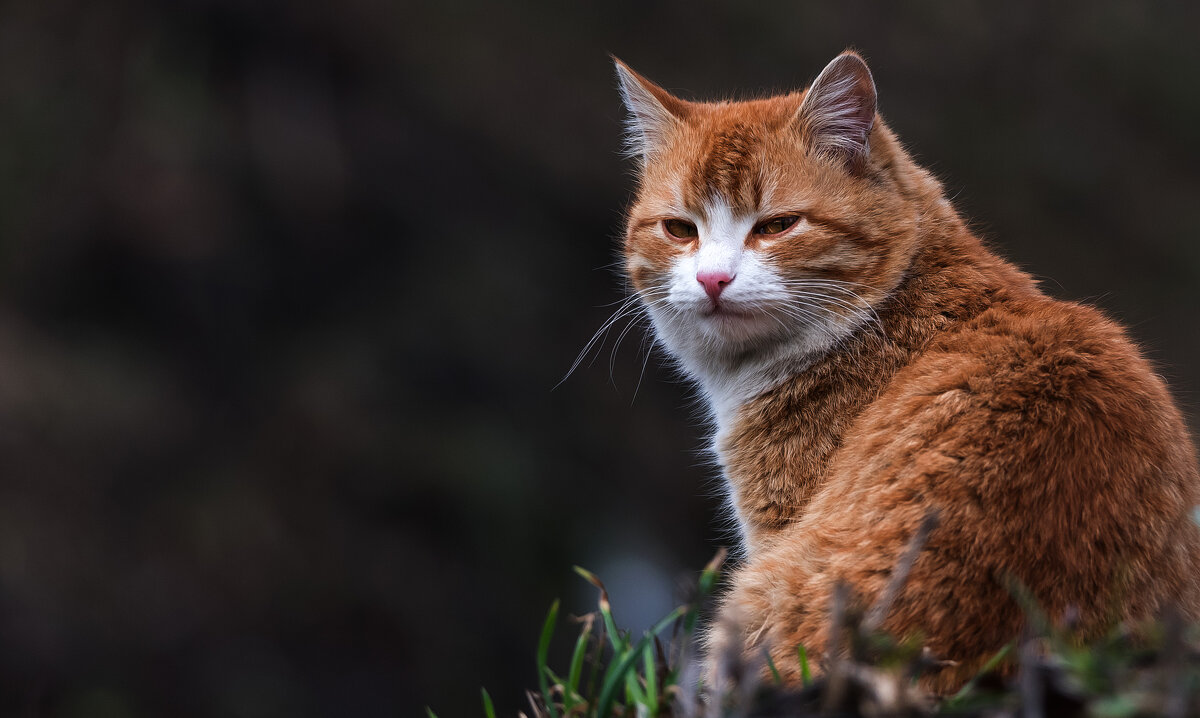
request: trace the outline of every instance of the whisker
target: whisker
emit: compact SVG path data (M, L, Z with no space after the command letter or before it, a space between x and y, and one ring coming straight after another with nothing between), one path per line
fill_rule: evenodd
M828 328L822 320L821 315L811 310L823 308L808 305L789 304L780 307L780 311L787 316L800 322L806 326L817 330L823 333L831 340L836 340L837 336Z
M864 322L870 320L882 326L882 321L873 306L852 289L847 286L843 286L838 280L785 280L783 283L785 287L812 296L818 296L831 302L837 303L852 311ZM810 292L804 293L805 289L835 290L848 295L863 306L857 306L840 297L827 294L820 294L814 295Z
M878 316L873 306L850 287L853 286L867 287L859 283L825 279L821 280L807 279L785 280L784 285L791 288L804 289L822 289L839 291L850 296L861 303L874 314L878 321Z
M644 356L641 369L631 401L631 405L635 402L643 380L654 345L653 333L649 326L644 328L643 338L640 350L644 351ZM646 345L649 340L649 346Z
M564 376L554 388L562 384L582 363L586 357L597 344L602 341L611 327L624 316L634 309L638 297L634 296L624 301L591 337Z
M669 292L667 288L653 287L642 292L634 294L619 301L619 306L600 326L585 345L561 380L553 387L552 391L568 379L579 367L593 350L602 345L609 332L616 323L625 318L632 316L636 317L646 312L648 307L657 306L659 302L664 301ZM619 337L623 337L628 328L627 326ZM610 362L610 377L612 370L612 366Z
M639 305L637 309L633 314L633 319L626 325L617 338L610 353L609 368L609 380L615 384L615 380L613 375L615 370L615 363L617 352L621 343L627 334L636 326L647 310L644 305Z
M868 306L864 307L860 307L840 298L811 292L799 291L794 292L795 296L802 297L809 299L817 299L829 301L848 310L861 321L865 323L872 321L879 322L881 321L876 313Z

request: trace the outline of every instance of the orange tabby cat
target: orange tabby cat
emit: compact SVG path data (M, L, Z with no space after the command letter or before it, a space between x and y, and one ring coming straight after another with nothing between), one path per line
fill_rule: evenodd
M741 644L751 656L768 649L786 680L798 681L797 644L822 657L827 650L832 591L842 581L868 606L878 599L905 548L931 510L940 517L882 625L896 636L918 636L946 666L926 679L933 691L952 691L1022 629L1023 613L1011 596L1012 579L1027 587L1053 620L1074 612L1082 637L1097 635L1115 620L1145 618L1171 602L1200 618L1200 532L1190 517L1200 495L1193 445L1166 387L1119 326L1088 306L1049 299L1028 276L987 250L968 230L930 174L915 164L876 113L875 84L863 59L849 51L832 60L807 91L746 102L693 103L675 97L616 62L622 92L630 113L629 148L641 161L638 196L629 211L624 245L628 275L652 319L657 337L711 403L715 446L745 551L710 637L710 650Z

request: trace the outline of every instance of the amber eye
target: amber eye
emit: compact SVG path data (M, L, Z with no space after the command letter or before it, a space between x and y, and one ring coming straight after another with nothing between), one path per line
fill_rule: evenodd
M754 233L766 235L778 234L788 229L798 221L799 216L783 216L770 219L760 224L754 229Z
M664 229L669 235L677 239L686 240L695 239L698 235L698 231L695 225L687 221L676 219L667 219L663 221Z

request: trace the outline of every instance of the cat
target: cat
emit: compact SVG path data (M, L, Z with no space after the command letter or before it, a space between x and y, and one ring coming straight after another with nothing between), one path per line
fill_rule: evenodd
M863 58L849 50L830 62L806 91L747 101L699 102L676 98L614 58L628 119L627 153L638 161L638 181L623 240L624 269L659 341L711 407L713 442L744 554L707 636L710 655L735 648L751 658L767 650L785 682L799 682L798 644L821 662L833 658L829 612L836 586L844 583L864 607L877 602L907 546L930 513L938 517L881 625L895 637L919 639L942 664L922 678L929 691L953 692L1021 631L1026 618L1012 587L1023 586L1055 622L1071 617L1081 639L1098 636L1116 621L1148 618L1171 603L1192 619L1200 617L1200 531L1192 520L1200 488L1193 443L1168 390L1122 329L1091 306L1049 299L1029 276L990 251L971 233L930 173L916 165L878 114L875 82Z

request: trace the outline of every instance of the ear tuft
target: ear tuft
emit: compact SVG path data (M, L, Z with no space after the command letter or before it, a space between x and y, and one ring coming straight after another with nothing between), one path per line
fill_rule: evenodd
M799 109L798 117L813 149L818 153L835 157L844 162L851 171L857 172L864 168L869 154L869 135L874 124L877 107L876 89L869 69L860 56L847 50L827 65L810 87Z
M644 163L664 146L667 138L686 113L686 103L642 77L617 58L613 57L621 94L629 114L626 122L625 153L627 157L641 157Z

